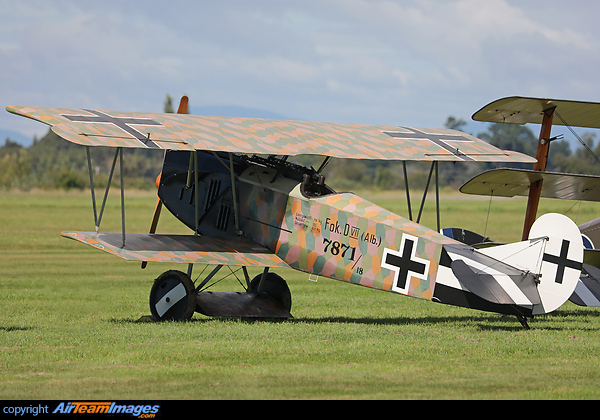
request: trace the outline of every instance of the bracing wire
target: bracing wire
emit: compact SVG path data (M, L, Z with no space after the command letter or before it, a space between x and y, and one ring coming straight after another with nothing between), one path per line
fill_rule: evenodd
M196 283L200 277L201 276L202 276L205 271L208 267L210 265L206 264L202 270L201 273L200 272L194 281L193 279L193 283L196 284Z
M585 142L562 117L556 110L555 114L561 121L577 139L588 153L596 160L596 162L600 163L600 157L597 156ZM580 199L571 206L565 213L565 214L569 212L574 208L577 203L579 203L579 208L576 215L576 220L579 215L580 210L583 199Z
M205 287L201 290L198 292L204 291L224 280L230 276L233 275L242 286L243 288L244 286L240 280L237 276L236 273L242 269L241 267L235 270L235 271L230 268L230 266L226 266L230 269L230 273L221 278L217 280Z
M577 219L579 215L581 209L581 205L584 200L585 194L583 197L573 203L563 214L566 215L577 205L579 204L578 210L577 211L575 215L575 222L577 222Z
M477 274L487 273L484 271L487 269L495 269L494 267L499 263L503 263L518 254L524 252L528 249L532 247L537 245L541 241L545 242L549 239L546 237L539 237L541 238L532 239L528 246L513 253L500 260L496 260L497 262L493 264L485 266L484 268L472 270ZM541 260L541 254L543 251L543 246L540 250L540 254L538 257L538 264ZM536 267L536 271L540 272L539 271L539 267Z
M490 212L491 212L491 207L493 195L493 190L491 190L489 203L487 212L486 219L483 236L486 237L487 230Z
M591 149L581 138L572 128L560 115L556 110L555 113L562 122L564 126L566 126L582 145L589 154L599 163L600 163L600 159Z

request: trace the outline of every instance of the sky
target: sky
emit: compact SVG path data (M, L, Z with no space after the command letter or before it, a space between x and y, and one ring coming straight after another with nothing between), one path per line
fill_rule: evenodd
M289 119L442 128L450 115L470 122L472 114L490 101L507 96L530 96L600 102L600 85L597 76L600 65L600 3L596 0L555 1L551 0L294 0L219 0L104 0L100 1L32 0L0 0L0 96L3 108L7 105L30 105L149 112L162 112L165 95L170 94L177 104L180 95L189 95L191 113L199 113L217 105L267 111ZM29 137L45 135L48 126L0 110L0 129ZM540 126L530 126L536 134Z

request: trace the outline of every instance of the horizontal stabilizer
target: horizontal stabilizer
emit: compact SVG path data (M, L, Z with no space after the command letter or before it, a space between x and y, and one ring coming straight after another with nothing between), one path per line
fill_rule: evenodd
M540 303L540 298L537 291L536 278L532 273L526 270L521 270L497 259L484 254L482 250L478 250L462 245L445 245L444 249L451 260L450 266L454 275L463 288L480 297L490 302L500 304L535 305Z
M127 260L155 262L208 264L213 265L252 266L285 268L289 267L286 263L266 248L242 237L217 237L186 235L143 234L127 234L125 238L125 245L124 247L122 233L69 232L62 232L62 236L72 239L105 251Z
M587 264L583 264L583 271L575 289L569 300L577 305L591 307L600 307L600 271L597 267L591 266Z
M495 279L492 275L483 272L477 273L472 269L462 260L458 260L451 263L451 267L454 274L465 287L472 293L490 302L500 304L516 304L510 296Z

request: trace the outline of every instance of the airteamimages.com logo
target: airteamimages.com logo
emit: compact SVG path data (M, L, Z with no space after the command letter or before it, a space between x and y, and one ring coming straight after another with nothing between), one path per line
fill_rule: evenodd
M121 404L114 402L62 402L54 409L53 414L130 414L133 416L140 418L154 418L160 409L160 405L153 405L147 404L141 405L125 404Z
M128 402L123 403L119 402L108 402L88 401L76 402L68 401L66 402L57 402L49 404L9 405L5 405L2 409L2 415L12 415L16 417L20 417L24 416L31 417L43 417L48 415L55 416L75 416L88 415L92 416L97 415L109 415L113 416L118 415L132 416L138 418L156 418L161 409L161 405L157 404L135 404Z

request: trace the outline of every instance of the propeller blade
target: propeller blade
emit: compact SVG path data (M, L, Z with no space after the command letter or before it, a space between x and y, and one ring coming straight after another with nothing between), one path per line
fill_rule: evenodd
M187 114L188 112L188 97L184 95L183 97L182 95L177 113L180 114Z
M154 234L156 231L157 226L161 211L162 207L162 202L159 197L157 201L155 209L154 214L150 228L149 233Z

